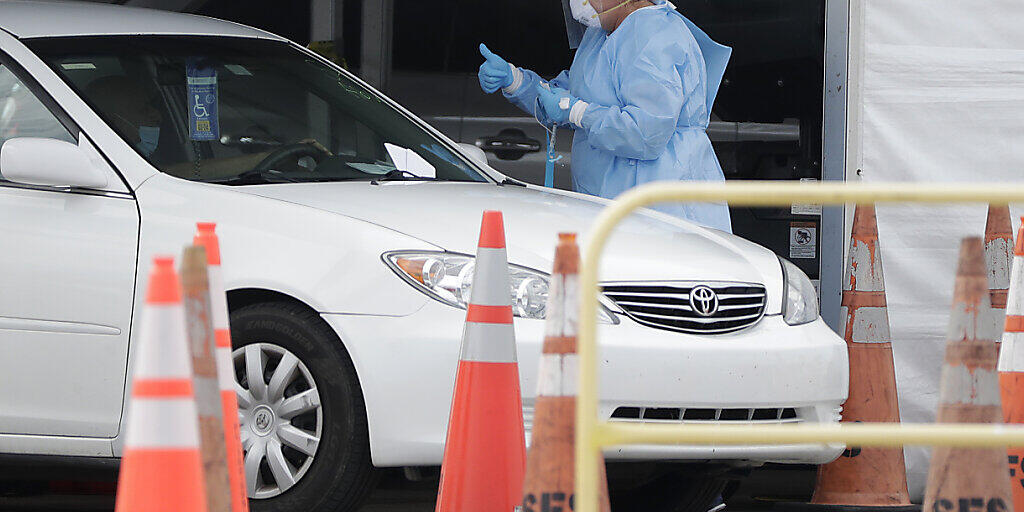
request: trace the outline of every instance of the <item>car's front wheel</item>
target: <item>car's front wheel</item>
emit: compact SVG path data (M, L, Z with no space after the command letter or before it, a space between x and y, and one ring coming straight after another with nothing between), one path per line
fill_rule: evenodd
M375 484L375 472L371 463L364 403L352 362L334 332L315 312L298 305L286 303L264 303L243 307L231 313L231 327L246 478L251 507L256 511L292 511L329 512L355 510Z

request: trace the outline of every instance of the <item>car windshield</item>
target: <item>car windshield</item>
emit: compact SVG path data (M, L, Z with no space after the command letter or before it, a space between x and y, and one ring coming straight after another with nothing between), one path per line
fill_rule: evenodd
M123 36L38 39L28 45L60 75L141 155L163 172L183 179L232 185L363 180L421 180L485 182L485 178L444 143L349 76L288 43L264 40L218 37Z

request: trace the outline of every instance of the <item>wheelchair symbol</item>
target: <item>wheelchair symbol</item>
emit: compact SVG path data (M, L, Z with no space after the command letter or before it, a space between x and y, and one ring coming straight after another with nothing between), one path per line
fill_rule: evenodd
M205 105L200 102L200 95L194 95L194 100L193 113L196 118L204 118L209 116L208 110Z

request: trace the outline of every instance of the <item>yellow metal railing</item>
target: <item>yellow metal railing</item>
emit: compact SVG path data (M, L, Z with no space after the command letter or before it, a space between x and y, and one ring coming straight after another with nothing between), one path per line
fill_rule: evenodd
M851 203L976 203L1001 205L1024 202L1024 184L1005 183L979 184L950 183L945 184L895 183L858 184L771 182L747 182L721 183L655 183L636 188L622 195L601 213L587 238L580 276L582 297L579 330L580 379L576 423L576 482L575 511L580 512L598 512L598 453L603 447L632 444L727 444L731 445L817 443L891 447L905 445L980 447L1024 446L1024 427L1005 425L847 423L843 424L763 425L656 425L635 423L611 423L598 420L597 339L598 273L602 252L614 227L638 207L665 202L727 202L733 206L784 206L794 203L836 205Z

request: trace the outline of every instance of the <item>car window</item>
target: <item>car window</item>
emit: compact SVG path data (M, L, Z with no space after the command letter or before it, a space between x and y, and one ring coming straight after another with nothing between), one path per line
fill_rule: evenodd
M129 144L161 171L184 179L237 185L275 183L389 179L423 179L447 181L488 181L438 139L343 72L329 66L289 44L275 41L221 37L153 37L99 37L38 39L29 43Z
M20 79L6 66L0 64L0 146L9 139L20 137L30 137L53 138L73 143L77 141L58 120Z

